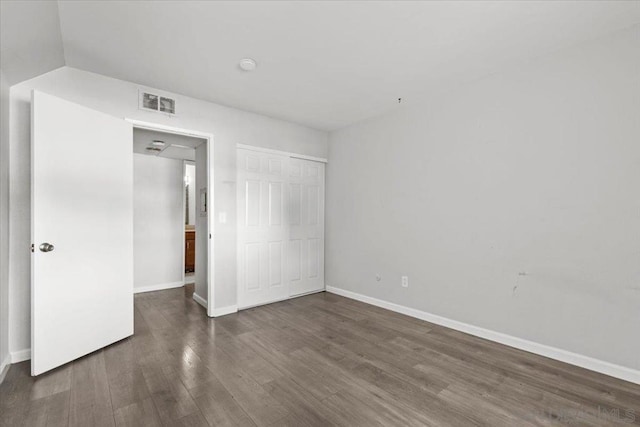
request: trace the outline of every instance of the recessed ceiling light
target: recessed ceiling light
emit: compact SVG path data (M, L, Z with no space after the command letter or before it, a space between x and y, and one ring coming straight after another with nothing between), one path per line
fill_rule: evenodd
M257 66L256 62L252 59L248 58L245 58L240 60L239 65L242 70L247 71L253 71Z

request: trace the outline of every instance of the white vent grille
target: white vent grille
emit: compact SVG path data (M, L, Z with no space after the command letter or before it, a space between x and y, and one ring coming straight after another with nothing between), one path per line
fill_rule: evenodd
M176 103L175 99L152 93L144 91L140 91L139 102L139 108L144 110L153 111L174 115L176 114Z

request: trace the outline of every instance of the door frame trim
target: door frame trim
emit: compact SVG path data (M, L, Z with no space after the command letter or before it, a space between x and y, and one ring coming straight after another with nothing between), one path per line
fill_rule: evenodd
M199 300L196 298L196 294L194 291L194 300L201 304L206 301L207 314L210 318L214 316L213 304L214 278L214 238L214 190L213 181L214 173L213 168L214 136L212 133L170 126L152 122L141 121L124 117L124 120L132 124L133 128L149 130L207 139L207 221L209 238L208 239L207 256L208 260L207 264L207 291L208 295L206 300L198 296ZM183 273L183 283L184 281L184 271Z
M186 211L187 197L183 187L183 193L182 191L183 199L183 223L185 226L188 219L186 216ZM183 171L182 176L184 180L186 174L186 170L188 165L193 165L195 168L195 161L183 160L182 169ZM182 265L184 266L186 263L186 231L183 238L182 259ZM186 285L186 273L184 268L182 268L182 279L183 285ZM195 271L194 273L194 285L195 283ZM195 203L197 204L197 197Z
M260 147L242 144L236 144L236 149L245 149L253 151L282 155L295 158L313 161L324 163L328 163L328 159L324 158L312 156L289 152L278 150Z

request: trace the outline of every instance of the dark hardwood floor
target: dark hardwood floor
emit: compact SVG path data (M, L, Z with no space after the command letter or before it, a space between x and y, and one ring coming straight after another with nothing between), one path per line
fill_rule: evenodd
M0 422L2 426L154 426L304 426L308 425L375 426L462 426L471 425L504 426L558 425L589 426L640 424L640 386L615 379L341 297L322 293L248 310L213 320L206 317L205 311L190 298L190 290L178 289L135 295L135 335L35 379L29 376L29 362L13 365L0 389Z

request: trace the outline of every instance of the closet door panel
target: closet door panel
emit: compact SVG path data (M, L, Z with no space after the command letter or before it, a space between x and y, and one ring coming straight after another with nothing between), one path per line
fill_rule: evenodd
M296 282L300 281L302 278L302 239L290 239L289 242L288 261L289 267L289 280L292 286L294 286Z
M324 289L324 164L273 153L266 153L244 149L237 149L238 231L238 306L242 309Z
M290 262L300 262L290 272L300 273L300 279L290 281L290 294L293 296L323 290L324 286L324 163L292 158L290 162L290 242L298 242L296 254L292 253Z
M289 294L287 277L285 248L288 241L288 217L286 191L287 178L286 171L288 158L283 155L267 154L238 148L237 157L238 242L238 308L246 308L287 298Z

